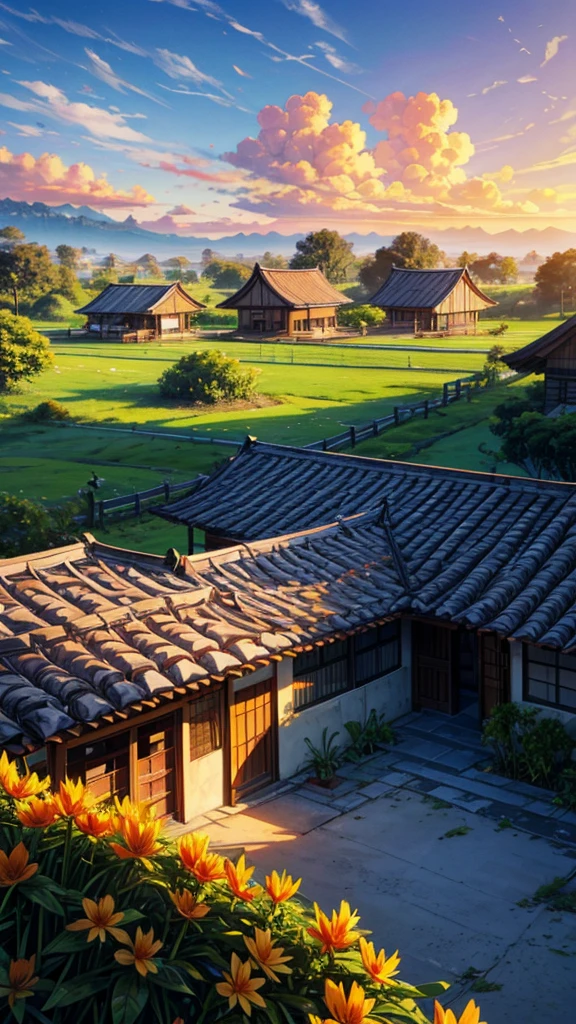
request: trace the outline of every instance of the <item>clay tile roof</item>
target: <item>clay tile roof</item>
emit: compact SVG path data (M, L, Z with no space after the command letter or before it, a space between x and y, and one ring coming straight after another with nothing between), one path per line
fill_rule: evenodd
M187 299L196 309L204 309L204 305L188 294L179 282L163 285L121 284L109 284L95 299L75 312L89 314L145 314L150 312L172 292L177 291Z
M567 342L576 338L576 315L557 325L553 329L531 343L502 357L503 359L512 369L533 372L540 372L544 370L547 357L556 349Z
M434 309L444 301L456 287L463 278L472 291L489 307L498 304L482 292L472 281L466 268L417 270L393 267L388 278L370 300L370 304L387 308L425 308Z
M236 300L251 290L257 280L261 279L271 288L283 305L297 308L342 305L353 301L335 288L330 283L319 268L294 270L290 269L270 269L261 267L257 262L250 278L237 293L219 304L219 308L236 308Z

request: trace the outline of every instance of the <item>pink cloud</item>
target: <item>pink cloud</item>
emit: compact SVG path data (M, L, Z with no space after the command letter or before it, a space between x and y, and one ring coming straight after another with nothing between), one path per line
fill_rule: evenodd
M98 177L93 169L85 163L81 162L66 166L58 155L46 153L37 158L28 153L14 154L5 146L0 148L0 188L2 193L16 200L33 201L85 203L89 201L100 208L135 206L145 207L155 200L141 185L134 185L130 190L116 190L103 173Z

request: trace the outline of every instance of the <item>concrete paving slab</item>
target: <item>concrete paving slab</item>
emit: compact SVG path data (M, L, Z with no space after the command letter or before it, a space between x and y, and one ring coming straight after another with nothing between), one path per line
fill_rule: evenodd
M492 805L490 801L469 797L460 790L451 788L447 786L441 786L430 791L430 796L453 804L472 813L477 813L482 810L488 810Z
M462 771L469 768L478 761L478 752L465 750L452 750L445 754L442 754L434 758L434 763L442 765Z
M417 737L411 737L403 740L395 746L395 750L403 756L417 757L423 760L433 760L441 755L450 753L452 748L448 746L428 740Z
M462 776L480 782L497 787L505 787L509 785L510 780L502 776L496 775L490 772L484 772L474 768L470 768L462 772Z
M381 796L394 792L394 787L388 784L381 782L374 782L362 788L361 793L366 797L372 800Z
M334 802L334 806L343 812L352 811L368 801L368 797L364 795L362 789L357 793L349 794Z
M412 780L413 776L407 773L394 770L386 773L379 777L378 781L392 786L399 787L403 786Z

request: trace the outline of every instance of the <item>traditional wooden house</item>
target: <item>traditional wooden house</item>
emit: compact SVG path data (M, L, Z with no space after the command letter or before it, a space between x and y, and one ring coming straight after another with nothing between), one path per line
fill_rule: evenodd
M415 270L393 267L389 277L370 300L370 304L385 309L389 328L414 333L468 334L476 332L479 314L483 310L498 304L482 292L472 280L466 268L448 269Z
M576 411L576 315L555 326L555 327L540 338L524 347L503 357L504 361L515 371L545 374L545 413L564 410Z
M339 306L353 301L334 288L318 268L298 270L263 268L256 262L252 275L239 291L219 304L220 309L237 309L240 333L261 335L266 333L291 337L321 337L336 333L336 316Z
M187 293L180 282L163 285L123 284L110 284L91 302L75 312L87 315L87 329L103 337L121 337L134 334L136 341L189 331L191 315L206 307Z
M305 756L304 737L318 743L323 729L340 729L347 720L363 720L372 707L392 720L415 707L452 713L476 699L483 714L507 698L536 705L566 719L576 711L576 487L568 484L388 464L378 473L363 459L290 449L237 458L204 488L240 506L238 532L258 530L258 500L263 531L300 516L300 529L287 535L180 559L172 551L167 559L108 547L88 536L80 544L0 562L0 746L16 754L26 753L35 768L45 762L56 782L66 773L86 780L96 796L126 795L153 803L160 814L186 820L297 772ZM343 512L358 503L367 511L324 526L303 526L331 513L335 504Z

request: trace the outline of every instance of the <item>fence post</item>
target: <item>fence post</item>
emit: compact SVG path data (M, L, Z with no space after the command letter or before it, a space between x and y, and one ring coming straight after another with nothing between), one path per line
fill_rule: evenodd
M443 387L442 404L443 406L447 406L448 402L448 384L444 382Z
M394 409L394 417L395 425L399 425L400 421L400 414L399 407L395 406Z
M139 516L141 512L141 501L140 494L136 493L134 496L135 513L134 511L135 516Z
M170 497L170 484L168 481L164 481L163 485L164 487L164 496L166 501L169 501Z
M378 435L378 421L374 419L372 426L373 431L373 435L377 437Z
M88 527L94 527L95 509L95 502L94 493L91 489L86 493L87 505L87 523Z
M461 380L459 379L455 382L456 390L456 399L460 399L461 395Z
M323 439L322 444L322 449L323 451L327 451L327 439Z
M429 401L427 398L424 402L424 418L428 420L429 412Z
M355 448L356 442L356 428L352 425L350 428L350 438L351 446Z
M100 500L98 503L98 521L100 528L104 528L104 501Z

